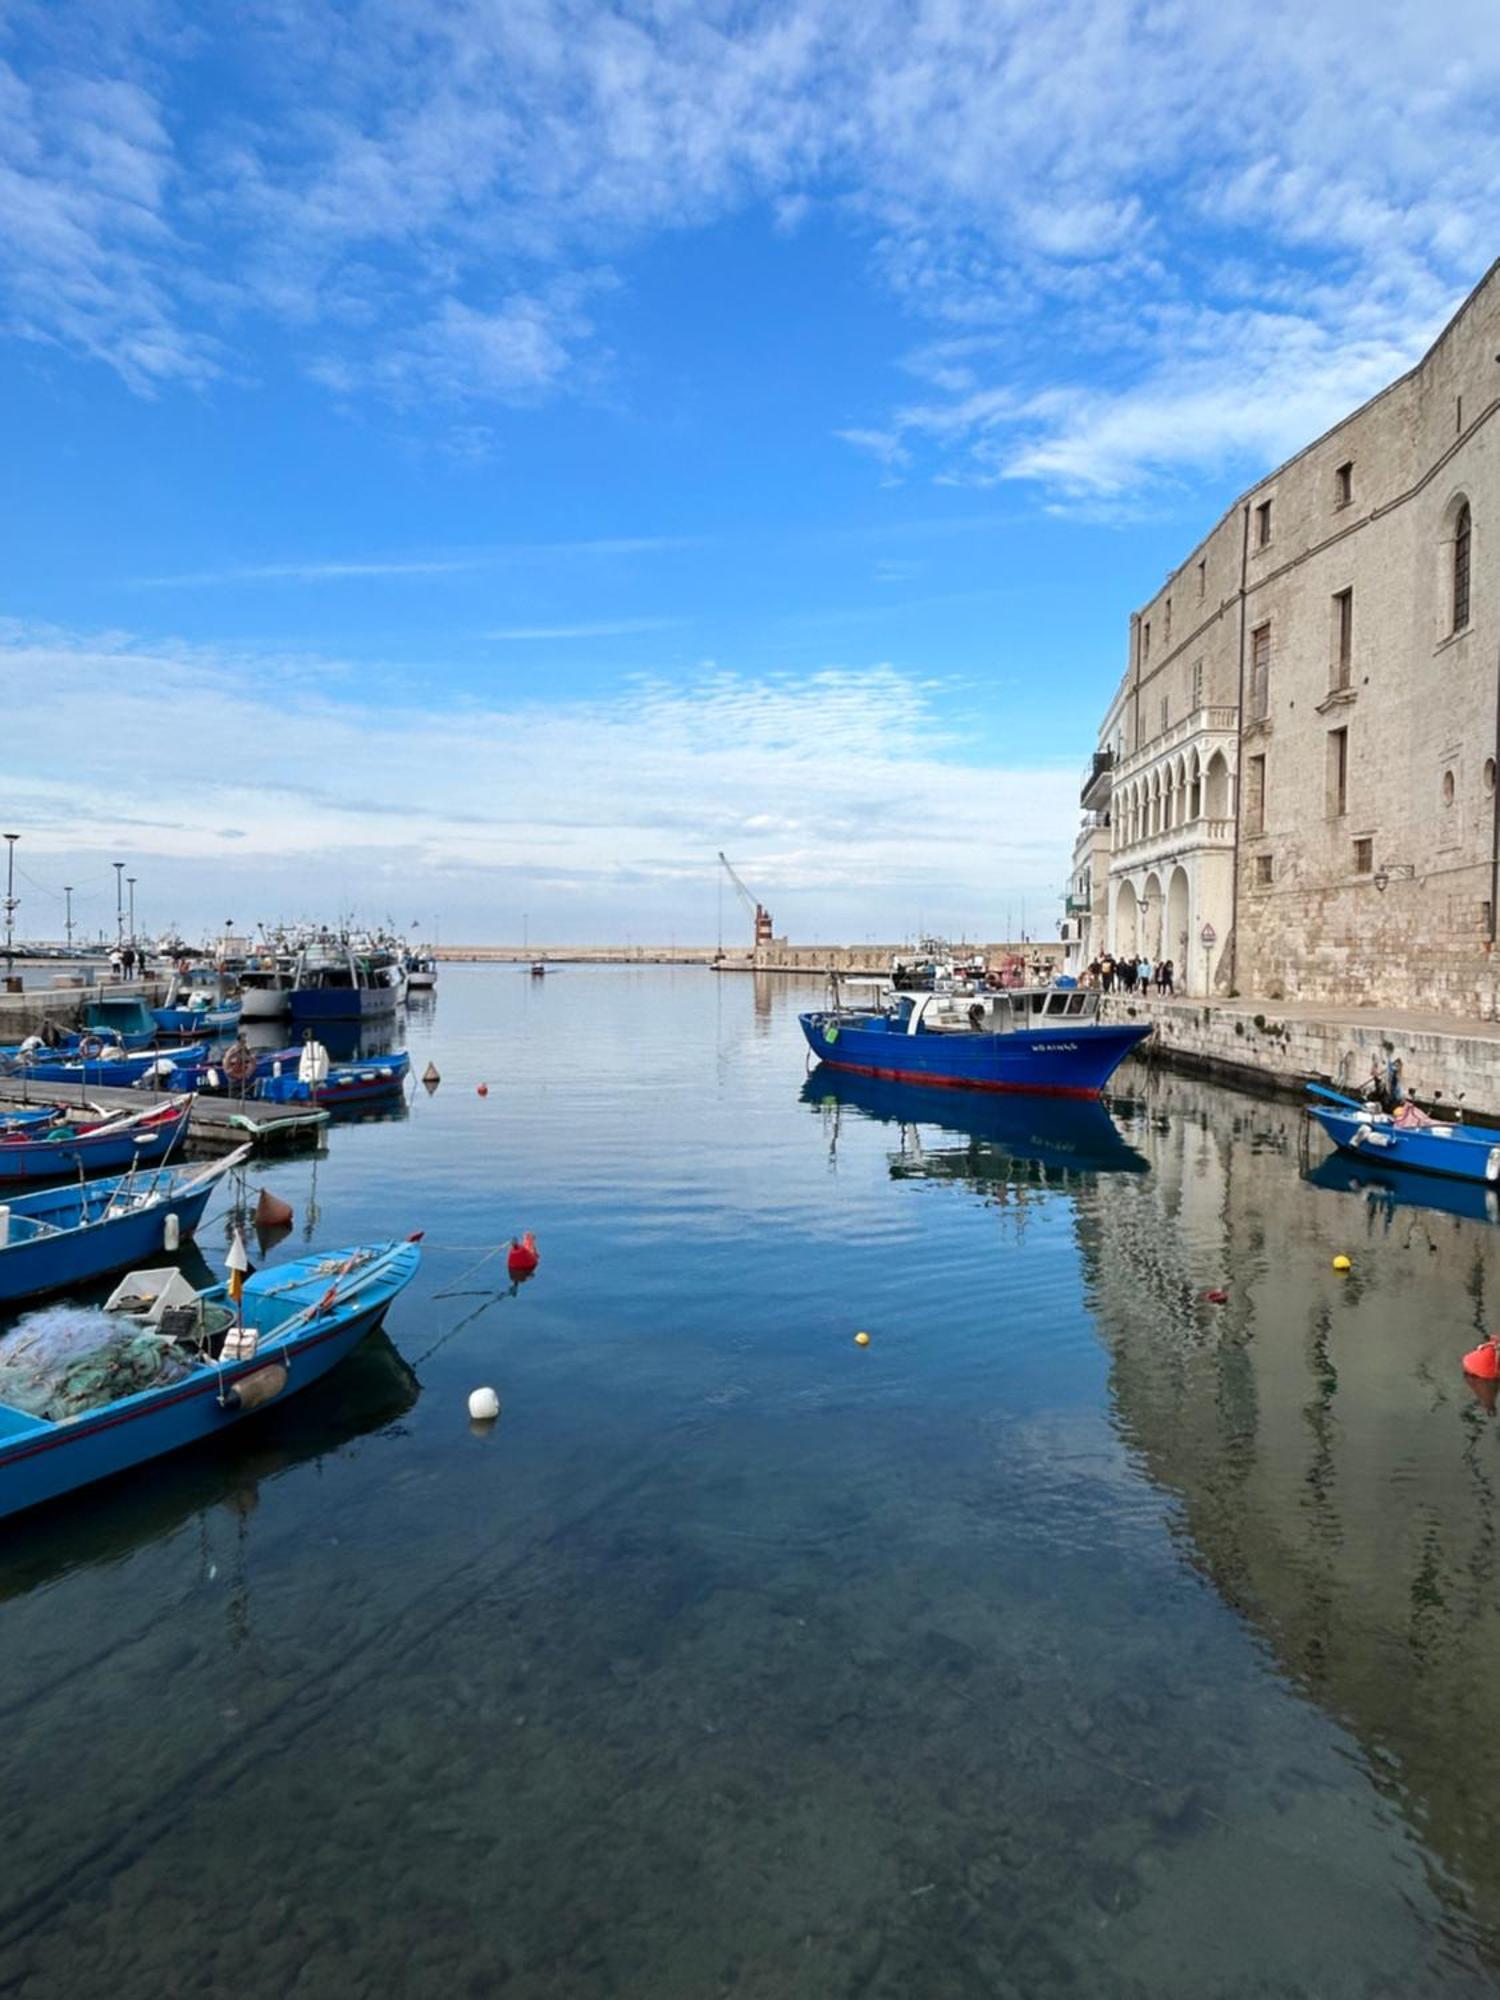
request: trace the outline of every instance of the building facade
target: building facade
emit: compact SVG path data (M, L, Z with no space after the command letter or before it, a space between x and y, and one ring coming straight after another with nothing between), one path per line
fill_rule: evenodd
M1242 496L1134 617L1111 776L1106 942L1115 952L1174 958L1180 990L1495 1014L1497 872L1500 868L1500 616L1500 266L1493 268L1415 369Z

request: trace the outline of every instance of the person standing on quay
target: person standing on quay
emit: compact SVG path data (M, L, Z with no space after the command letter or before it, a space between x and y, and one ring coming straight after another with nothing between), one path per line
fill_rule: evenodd
M1148 954L1142 953L1137 968L1137 981L1142 994L1148 993L1151 985L1153 974L1152 963Z

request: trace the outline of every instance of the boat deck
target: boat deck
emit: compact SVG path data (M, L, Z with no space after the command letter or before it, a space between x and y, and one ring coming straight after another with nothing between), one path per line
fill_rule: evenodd
M188 1141L189 1150L217 1151L245 1145L311 1139L329 1122L329 1112L316 1106L267 1103L258 1100L198 1095L194 1106ZM118 1087L63 1085L52 1086L16 1078L0 1078L0 1105L81 1101L108 1111L145 1109L152 1101L151 1093Z

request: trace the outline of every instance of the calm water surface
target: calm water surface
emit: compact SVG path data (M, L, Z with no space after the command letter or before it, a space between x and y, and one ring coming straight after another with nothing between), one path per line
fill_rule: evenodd
M387 1329L324 1384L204 1453L4 1528L0 1551L0 1993L41 1996L493 1994L551 1996L1463 1995L1500 1991L1500 1751L1492 1680L1500 1650L1497 1423L1461 1379L1457 1359L1491 1311L1495 1225L1302 1174L1296 1110L1135 1071L1109 1119L804 1077L795 987L697 971L573 969L540 983L506 969L445 968L436 1004L410 1016L413 1057L443 1074L399 1119L336 1126L325 1148L255 1173L295 1205L296 1231L271 1256L425 1228L430 1254ZM515 1293L488 1250L525 1226L539 1234L541 1272ZM504 1399L499 1426L473 1436L464 1402L485 1381ZM217 1267L225 1222L201 1239Z

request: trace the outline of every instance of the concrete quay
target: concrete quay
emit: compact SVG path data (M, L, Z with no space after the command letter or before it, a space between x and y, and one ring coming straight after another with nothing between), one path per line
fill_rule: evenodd
M1500 1022L1435 1013L1246 998L1210 1002L1113 994L1102 1000L1101 1019L1152 1022L1158 1032L1133 1061L1146 1065L1158 1063L1253 1089L1301 1097L1307 1080L1322 1080L1356 1092L1375 1063L1400 1058L1407 1090L1430 1109L1462 1107L1465 1115L1500 1124Z
M60 1028L71 1030L80 1025L84 1004L101 998L142 997L150 1007L162 1004L166 988L164 980L131 982L107 981L101 984L27 987L19 993L0 993L0 1044L14 1043L40 1030L49 1019Z

